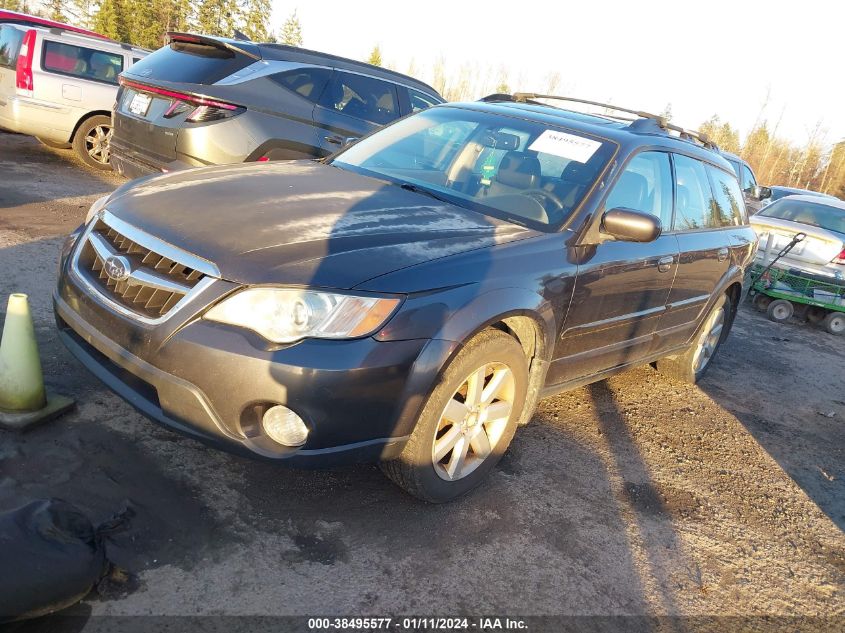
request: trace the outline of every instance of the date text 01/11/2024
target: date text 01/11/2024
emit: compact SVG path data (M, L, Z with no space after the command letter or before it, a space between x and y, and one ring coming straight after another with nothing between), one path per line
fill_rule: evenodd
M336 618L308 618L308 628L315 631L326 630L337 630L358 631L379 630L438 631L461 630L493 631L502 630L528 630L527 623L522 619L491 617L470 618L462 617L406 617L402 618L380 617L354 617Z

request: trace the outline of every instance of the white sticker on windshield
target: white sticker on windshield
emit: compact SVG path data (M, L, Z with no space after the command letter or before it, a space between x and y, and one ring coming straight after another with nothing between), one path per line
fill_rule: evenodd
M553 155L582 163L586 163L602 144L597 141L563 132L551 130L545 130L527 149Z

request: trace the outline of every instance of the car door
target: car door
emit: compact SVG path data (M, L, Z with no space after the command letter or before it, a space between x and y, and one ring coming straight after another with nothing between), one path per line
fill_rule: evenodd
M318 141L323 152L328 155L338 150L345 144L346 139L360 137L400 117L400 112L397 88L395 84L368 76L335 69L314 110L314 118L318 132Z
M556 360L550 370L549 384L561 383L633 362L649 353L658 321L665 310L672 286L678 255L677 240L673 234L666 234L647 244L610 240L595 246L578 248L587 249L579 258L578 269L573 298L555 353ZM624 208L647 212L659 217L664 226L671 227L673 207L672 176L669 154L659 151L643 151L630 160L610 190L600 212L616 208Z
M686 343L692 336L715 290L729 269L732 259L731 248L741 246L732 242L732 236L745 221L739 216L735 219L723 186L736 181L733 175L719 170L718 195L714 195L714 190L708 172L718 169L697 159L682 154L673 154L676 200L673 232L677 239L680 253L677 270L666 310L658 325L657 349L667 349ZM733 204L739 209L743 202L737 199Z

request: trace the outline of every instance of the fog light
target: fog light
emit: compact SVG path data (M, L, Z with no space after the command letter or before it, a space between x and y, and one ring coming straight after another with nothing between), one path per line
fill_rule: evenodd
M267 410L262 419L263 428L269 437L280 444L293 447L303 445L306 441L308 434L308 430L302 419L294 412L282 405L276 405Z

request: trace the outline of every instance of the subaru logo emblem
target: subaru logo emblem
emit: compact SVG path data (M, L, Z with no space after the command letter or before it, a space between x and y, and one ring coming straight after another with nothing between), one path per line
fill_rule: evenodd
M130 277L132 271L131 266L131 262L125 257L116 255L112 255L105 260L104 265L104 270L109 278L117 282L124 281Z

